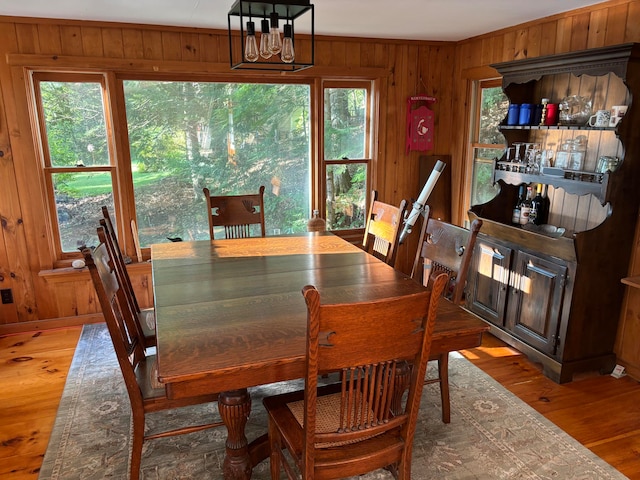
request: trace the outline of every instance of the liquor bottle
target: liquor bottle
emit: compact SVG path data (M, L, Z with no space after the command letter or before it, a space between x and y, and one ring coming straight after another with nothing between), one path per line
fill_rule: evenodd
M536 212L532 222L537 225L542 225L547 223L549 210L549 200L545 195L543 198L542 191L542 184L537 184L537 191L536 195L532 201L532 208L535 208ZM530 212L530 219L532 214Z
M520 225L520 216L521 212L520 207L524 199L524 187L522 184L519 188L518 198L517 199L512 212L512 223L516 225Z
M532 193L532 189L529 185L527 188L527 196L523 201L520 206L520 214L519 221L520 225L525 225L529 222L529 218L531 209Z
M528 224L529 223L539 225L537 217L541 199L542 201L541 194L541 184L537 184L536 191L536 196L532 198Z

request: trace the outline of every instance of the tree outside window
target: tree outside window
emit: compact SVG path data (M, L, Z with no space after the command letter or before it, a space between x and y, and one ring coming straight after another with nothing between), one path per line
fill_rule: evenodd
M370 162L370 137L369 126L370 84L360 82L359 84L342 86L326 84L324 90L324 149L326 188L326 210L327 228L331 230L342 230L358 228L364 228L367 203L368 173Z
M473 154L473 171L471 201L471 205L486 203L497 195L498 187L492 184L494 159L501 157L505 147L505 139L498 129L498 125L505 118L508 108L509 102L501 87L501 80L480 81L477 91L476 103L477 107L472 130L473 138L471 146Z
M206 186L214 195L257 193L261 185L265 185L265 221L268 235L305 231L310 209L310 90L308 85L138 81L124 80L124 84L133 183L140 241L143 246L165 241L167 237L179 237L185 240L209 239L205 200L202 189Z

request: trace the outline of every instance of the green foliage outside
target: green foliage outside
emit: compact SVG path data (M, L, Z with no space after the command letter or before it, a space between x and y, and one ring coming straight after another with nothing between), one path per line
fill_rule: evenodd
M329 160L345 160L344 164L331 165L327 167L326 190L326 215L328 228L333 230L365 227L366 201L367 169L365 164L357 161L365 158L367 99L366 90L357 88L327 88L324 92L324 148L325 158Z
M477 143L487 145L496 145L496 148L474 148L474 166L471 201L471 205L475 205L485 203L495 197L499 191L498 187L493 184L493 159L502 155L505 140L498 127L506 115L509 103L508 99L500 87L492 87L490 88L482 88L481 93L480 117L478 126Z
M235 84L204 82L142 81L123 81L132 176L140 241L143 246L165 241L168 236L191 240L209 238L203 187L219 194L256 193L261 185L266 185L265 212L268 234L303 232L310 214L310 89L308 85L284 84ZM114 208L113 190L126 187L117 185L117 176L91 169L101 166L117 165L109 160L115 153L110 151L100 82L63 82L43 81L38 84L41 92L47 135L46 139L53 167L78 167L77 172L52 172L63 251L74 251L79 244L95 244L95 227L102 204ZM362 116L353 102L361 102L357 94L339 96L331 101L337 111L347 115L344 121L331 120L335 127L330 133L332 144L341 145L341 153L356 159L363 156L363 147L354 148L349 142L362 142L362 126L353 125L353 115ZM340 198L349 197L359 205L366 172L355 168L348 188L339 190Z

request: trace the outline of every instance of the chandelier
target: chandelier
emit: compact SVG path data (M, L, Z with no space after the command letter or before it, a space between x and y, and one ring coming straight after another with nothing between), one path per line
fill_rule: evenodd
M314 6L307 0L252 1L246 0L236 0L228 13L228 27L230 62L231 69L243 69L285 71L298 71L314 66ZM310 43L305 39L296 44L295 40L296 22L310 32ZM232 22L240 33L239 37L232 33ZM310 15L303 15L310 11Z

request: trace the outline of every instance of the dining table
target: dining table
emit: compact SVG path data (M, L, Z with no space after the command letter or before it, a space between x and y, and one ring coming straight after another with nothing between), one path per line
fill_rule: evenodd
M299 234L253 238L162 243L151 245L151 256L156 322L158 380L163 383L170 399L218 392L218 410L227 430L226 451L223 467L224 479L250 479L253 466L269 457L269 448L265 424L265 434L249 443L245 435L245 426L251 411L249 388L304 377L305 369L307 310L301 291L305 285L313 285L319 290L322 302L327 304L370 301L414 293L425 288L406 275L331 232L309 232ZM440 302L431 345L431 355L479 346L488 324L447 300Z

